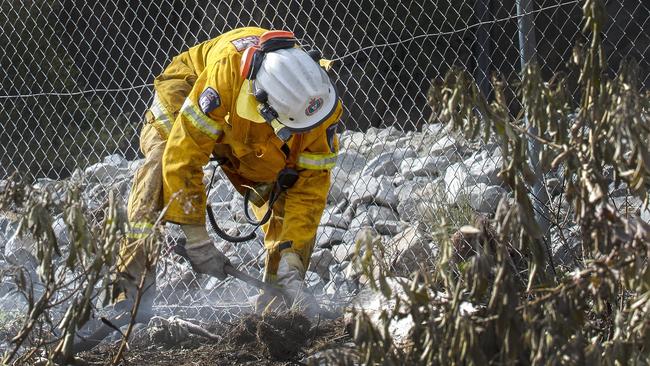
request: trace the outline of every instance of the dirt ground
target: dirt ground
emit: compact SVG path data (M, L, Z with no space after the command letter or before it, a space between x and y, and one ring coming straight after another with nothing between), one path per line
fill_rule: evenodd
M190 335L180 342L166 340L152 333L133 339L128 350L124 355L121 365L185 366L206 365L303 365L308 357L328 349L339 349L352 340L346 331L343 319L331 320L315 320L311 322L298 313L285 313L261 317L253 315L245 317L235 323L224 323L214 324L205 328L222 338L215 341L200 336ZM119 344L101 346L90 352L77 355L83 360L78 364L93 365L110 365L118 351Z

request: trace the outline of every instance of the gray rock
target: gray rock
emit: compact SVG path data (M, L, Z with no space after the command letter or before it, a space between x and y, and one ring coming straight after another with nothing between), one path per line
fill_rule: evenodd
M623 197L629 194L628 187L626 183L625 182L621 182L617 187L614 181L613 183L610 183L608 188L610 197Z
M436 136L442 133L445 129L445 125L441 123L426 123L428 124L423 124L421 130L422 134Z
M265 264L266 256L267 252L266 252L265 248L260 248L258 251L258 260L257 264L259 268L264 268Z
M329 357L327 356L332 352L327 350L321 350L323 351L318 351L308 355L305 355L300 361L301 364L310 365L325 366L329 364L328 361Z
M308 290L312 291L312 293L320 293L325 285L323 280L319 274L315 272L311 271L307 271L305 277L305 285Z
M240 194L236 194L233 198L230 203L230 213L228 217L231 220L235 221L239 223L247 223L244 212L243 207L243 199Z
M398 204L397 208L397 212L398 212L401 220L408 222L410 222L418 219L417 207L418 203L414 200L409 200L407 201L402 201Z
M58 217L53 223L52 228L58 244L60 248L69 245L70 239L66 225L62 217Z
M233 243L225 241L220 241L214 245L228 257L235 268L243 263L243 261L239 254L239 247L242 243Z
M412 181L419 184L426 184L438 181L442 179L441 177L418 176L416 176L411 179L411 181Z
M480 151L464 161L464 165L468 168L469 178L466 180L468 185L479 183L484 183L487 185L499 185L502 183L502 179L498 176L502 163L501 150L497 148L491 153L487 150Z
M97 182L105 184L113 182L121 178L131 175L128 164L120 165L115 165L116 162L109 159L109 163L104 162L93 164L84 170L84 174L88 182Z
M464 197L464 193L463 189L466 185L469 174L467 167L462 162L453 164L446 169L444 177L445 191L448 204L454 204Z
M341 282L345 281L345 273L342 272L349 266L351 262L348 260L344 261L337 265L336 264L331 267L330 268L330 274L336 274L336 276L332 276L332 280L337 282Z
M203 286L203 289L209 293L220 288L218 287L222 282L222 281L215 277L209 277L206 281Z
M15 289L14 287L15 285L9 277L8 276L6 277L2 277L2 281L0 281L0 299L6 295L6 294ZM4 269L8 268L9 264L1 258L4 256L0 255L0 269Z
M394 140L390 140L380 139L376 140L374 144L370 148L367 154L368 159L372 159L382 154L383 154L395 151L398 149L407 147L411 148L412 138L410 137L402 137Z
M389 141L397 139L403 136L403 131L399 130L393 126L390 126L385 128L381 129L377 132L377 139L385 141Z
M6 218L0 216L0 254L3 254L6 243L11 237L16 229L16 225L13 221Z
M410 181L406 181L394 190L398 198L398 205L396 209L399 214L400 218L405 221L410 221L417 217L417 207L418 199L415 194L416 190L421 187L421 184L414 182Z
M359 204L365 202L372 202L377 194L380 186L380 182L377 178L362 175L358 179L352 180L343 189L348 201L352 207L356 207Z
M550 197L554 197L561 193L562 191L562 183L560 179L553 177L551 177L546 179L546 186Z
M218 202L214 203L211 203L211 207L215 217L219 222L230 219L232 215L231 214L231 208L230 202Z
M220 203L229 202L233 199L234 195L234 188L231 183L224 180L218 180L213 183L207 200L209 203L214 204Z
M205 186L209 185L211 181L216 182L222 180L229 182L229 180L225 174L222 169L218 168L218 164L216 161L212 161L203 167L203 182ZM213 174L215 175L213 180L212 178ZM216 171L215 169L216 166Z
M342 171L348 174L352 174L360 172L363 170L366 164L366 158L354 150L341 150L337 157L337 162L336 167Z
M500 166L500 156L496 158L487 157L485 150L484 152L462 162L451 165L446 170L444 178L446 195L448 204L456 204L466 199L471 200L473 197L474 203L470 202L474 208L479 207L486 212L491 212L491 201L485 202L481 199L481 192L484 192L487 186L496 186L500 184L500 180L497 176ZM489 191L493 195L489 198L494 199L494 195L503 192L499 189L495 188Z
M378 178L378 187L377 192L374 198L374 202L380 205L392 208L396 208L398 204L398 198L395 192L395 187L392 182L392 178L382 176Z
M355 253L355 249L356 247L354 243L350 244L343 243L332 248L331 254L332 254L334 259L339 263L343 263L352 259Z
M367 215L369 220L368 224L372 225L380 221L393 220L399 220L398 214L392 209L387 207L381 206L369 206L367 209Z
M37 266L36 251L36 243L29 233L21 236L17 235L17 233L13 233L9 240L5 245L4 255L6 260L13 265L20 266L25 266L30 270L35 270Z
M259 246L259 244L252 241L247 241L249 242L239 243L235 248L235 256L240 260L242 264L247 265L255 259Z
M603 169L603 176L607 181L612 182L614 181L614 167L610 165L606 165Z
M373 203L389 207L396 207L398 203L398 198L395 194L395 188L392 183L392 179L388 177L383 177L360 176L358 179L352 180L344 187L344 192L351 207L355 208L364 203Z
M37 271L39 263L36 257L37 246L35 241L29 233L19 237L14 231L10 238L7 242L4 249L4 260L8 263L14 266L20 267L25 270L29 277L25 285L27 290L34 289L36 299L44 292L45 288L39 278ZM12 293L5 295L13 300L5 302L5 306L15 300ZM5 300L0 299L0 308Z
M349 149L359 151L364 150L362 149L372 141L367 139L365 134L363 132L353 131L343 131L340 135L340 142L341 150L347 150Z
M340 284L348 280L344 272L351 262L349 260L339 263L337 262L330 267L330 281L335 283ZM352 252L355 250L352 248Z
M398 305L397 300L399 297L401 305L399 309L407 314L405 305L402 304L408 303L408 297L405 292L404 285L409 283L408 278L394 277L387 277L386 284L391 290L393 296L387 298L378 291L374 291L369 287L364 288L352 301L352 307L357 311L363 311L371 323L380 329L384 327L383 315L386 309L393 309ZM404 345L408 342L410 333L415 324L410 314L397 320L391 321L387 329L396 345Z
M389 263L393 263L392 269L398 274L407 276L418 269L427 268L432 259L433 255L430 244L431 240L427 235L416 227L409 227L401 233L394 237L385 244L387 258Z
M424 176L429 177L438 175L451 164L450 160L446 157L442 156L428 156L424 157L405 158L400 165L400 173L407 179L411 179L416 176Z
M324 286L323 293L326 294L329 298L336 299L342 299L343 301L347 301L351 298L353 291L345 282L337 285L330 281Z
M364 134L367 140L372 143L376 142L378 138L378 134L381 130L381 129L377 127L371 126L365 130Z
M445 157L451 162L457 161L462 155L463 148L461 146L453 137L447 135L442 137L430 146L425 152L425 156L438 156Z
M340 168L335 166L331 171L330 176L330 189L328 193L327 204L337 204L347 199L344 189L348 184L348 180L351 178L349 174Z
M562 229L562 235L560 235L559 229L556 225L551 228L551 250L555 266L562 266L572 268L581 257L581 253L582 243L580 235L580 229L578 225L576 225Z
M397 209L400 220L410 222L419 220L422 216L424 212L423 210L428 208L432 203L440 201L441 189L439 186L441 181L428 182L424 183L409 181L396 189L399 202Z
M346 230L344 229L328 226L319 226L317 230L316 246L320 248L331 248L332 246L340 244L343 240Z
M646 223L650 223L650 209L645 209L647 210L642 210L640 216L641 220L642 220Z
M133 175L144 163L144 159L139 159L137 160L129 161L127 167L130 173L130 175Z
M357 241L361 241L368 240L374 238L376 234L375 230L371 227L361 227L357 228L352 228L345 233L343 237L343 243L347 244L351 244L353 245L357 243Z
M229 235L241 235L250 233L252 226L248 224L243 224L240 222L234 221L225 217L219 218L215 213L215 217L217 221L218 227ZM219 237L213 229L211 224L207 222L207 230L211 238L216 242L221 242L224 240ZM256 232L259 238L260 237L261 229L258 228Z
M361 211L358 211L357 215L353 218L350 224L349 228L350 230L357 229L361 227L364 227L371 226L371 220L366 209Z
M416 151L409 147L410 148L399 148L393 151L383 153L372 159L368 163L362 171L362 176L370 175L371 176L376 177L384 175L387 176L392 176L399 171L399 167L403 159L417 156Z
M409 180L404 179L406 178L400 173L398 173L391 179L392 183L395 187L398 187L402 185Z
M128 167L129 162L125 158L118 154L113 154L105 157L104 156L103 163L119 167Z
M48 178L37 178L35 183L33 187L38 190L51 190L54 186L58 184L59 183L55 180Z
M351 219L351 211L345 211L342 213L337 212L338 208L331 206L325 208L322 217L321 215L320 225L325 226L330 226L345 229L349 227Z
M394 220L379 220L374 222L373 226L378 233L382 235L388 235L393 236L398 234L406 228L406 224L402 222Z
M629 215L636 215L641 213L640 209L643 205L643 201L639 198L635 196L623 196L621 197L613 197L612 201L618 212L626 216Z
M556 214L563 219L568 216L568 217L572 217L574 212L573 208L570 203L567 199L565 195L558 195L553 197L551 201L552 214Z
M497 206L503 195L507 193L505 189L499 186L488 186L482 182L474 186L465 188L466 193L469 198L469 205L475 210L479 212L492 213L496 210Z
M312 254L309 266L309 271L313 271L326 281L330 280L330 273L329 268L333 265L338 263L333 254L329 249L321 249L316 251Z

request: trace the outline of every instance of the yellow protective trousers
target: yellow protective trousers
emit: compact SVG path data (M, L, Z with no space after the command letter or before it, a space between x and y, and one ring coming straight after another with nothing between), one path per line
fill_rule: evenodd
M141 131L140 138L140 147L144 157L144 162L135 173L129 198L127 210L130 229L126 239L121 244L117 264L117 269L119 276L118 283L119 287L114 299L118 301L128 298L134 299L135 293L145 271L142 306L148 306L152 304L155 293L155 280L157 251L155 245L155 238L152 231L154 221L162 207L162 157L165 146L165 139L161 137L160 133L154 124L154 117L148 112L146 116L146 121Z
M267 251L265 261L264 281L270 283L275 283L276 276L282 252L286 250L297 253L303 261L304 268L308 269L315 241L315 233L311 240L304 241L300 243L287 243L281 239L285 213L285 207L286 195L284 194L273 204L272 214L268 222L260 227L264 233L264 246ZM250 206L258 221L264 216L268 209L268 202L260 207L252 205Z

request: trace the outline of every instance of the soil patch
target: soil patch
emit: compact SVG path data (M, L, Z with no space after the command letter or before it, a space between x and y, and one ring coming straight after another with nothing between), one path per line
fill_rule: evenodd
M263 346L265 353L269 355L272 359L281 360L290 360L296 357L302 349L309 338L311 330L311 324L305 316L300 313L294 313L272 314L264 315L257 325L257 341Z
M192 335L175 345L133 340L130 350L125 353L123 365L181 366L198 365L284 365L301 364L306 358L326 349L338 349L351 339L345 329L343 319L311 322L300 313L287 313L245 316L234 323L214 323L208 327L216 333L224 335L223 339L216 342ZM100 346L92 351L80 354L86 365L98 366L109 365L117 352L119 344Z

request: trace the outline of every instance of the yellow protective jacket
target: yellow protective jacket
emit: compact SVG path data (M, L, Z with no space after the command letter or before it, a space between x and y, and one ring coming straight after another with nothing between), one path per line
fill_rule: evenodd
M166 220L182 224L204 224L206 201L202 167L207 164L212 153L229 159L229 176L236 186L243 182L261 183L274 182L278 173L286 164L286 157L281 148L283 144L268 124L254 123L238 116L236 108L236 99L244 80L239 73L240 61L244 49L259 38L265 29L251 27L236 29L194 47L174 58L172 62L155 81L156 96L151 111L157 120L154 124L162 135L168 137L163 157L163 196L167 209L164 216ZM336 110L328 120L311 131L304 133L297 157L298 181L286 194L284 223L280 240L301 243L313 239L323 210L330 185L330 169L334 166L338 149L338 140L334 131L342 111L340 100ZM205 114L199 103L200 96L210 88L218 93L216 107ZM292 146L294 136L286 144Z

